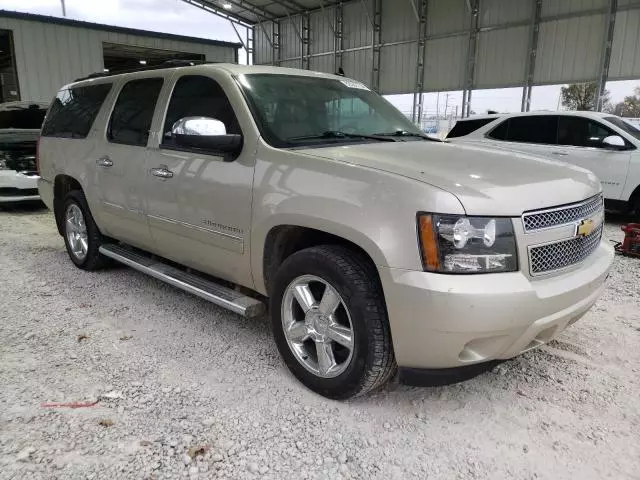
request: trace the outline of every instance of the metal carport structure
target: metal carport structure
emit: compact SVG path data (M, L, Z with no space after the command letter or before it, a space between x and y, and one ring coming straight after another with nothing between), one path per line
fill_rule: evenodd
M622 80L640 78L640 1L635 0L245 0L182 0L188 3L230 20L246 50L252 63L285 66L335 73L341 68L346 75L364 82L381 94L414 94L412 118L421 118L424 92L463 90L462 114L468 116L473 89L523 87L522 111L529 110L533 86L552 84L594 81L598 83L597 108L601 108L601 95L608 80ZM244 38L239 27L246 29Z

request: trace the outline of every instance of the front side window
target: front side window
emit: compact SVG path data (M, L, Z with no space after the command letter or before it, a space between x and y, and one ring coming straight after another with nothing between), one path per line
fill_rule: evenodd
M175 146L171 137L172 126L179 120L186 117L206 117L218 120L225 124L227 134L241 134L237 118L227 97L222 88L216 81L209 77L190 75L179 78L174 88L167 112L163 130L163 146Z
M163 83L163 78L147 78L127 82L122 89L114 106L107 132L107 136L110 142L138 146L146 146L156 105Z
M558 143L562 145L603 148L603 139L612 135L617 135L614 131L600 123L590 119L574 116L560 116L558 128Z
M618 117L612 116L610 117L606 117L603 119L619 128L625 132L631 135L640 141L640 129Z
M88 134L99 111L112 85L108 83L93 85L83 86L62 90L56 96L47 114L42 130L42 135L47 136L71 138L85 138Z
M322 77L272 74L251 74L239 76L239 83L244 92L262 135L274 147L288 147L350 141L364 141L357 135L372 136L391 135L422 136L418 128L387 101L358 82L347 79L342 80Z

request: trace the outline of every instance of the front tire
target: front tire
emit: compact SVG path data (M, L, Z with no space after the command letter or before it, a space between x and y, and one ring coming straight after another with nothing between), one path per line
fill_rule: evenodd
M396 368L384 298L375 268L369 260L359 253L341 246L320 246L302 250L288 257L275 275L270 304L273 333L280 353L292 373L308 388L328 398L343 399L364 394L382 387L395 373Z
M62 230L66 248L71 260L78 268L89 271L101 269L109 263L109 259L98 252L103 240L102 236L91 214L83 192L79 190L73 190L67 194L63 202L62 214Z

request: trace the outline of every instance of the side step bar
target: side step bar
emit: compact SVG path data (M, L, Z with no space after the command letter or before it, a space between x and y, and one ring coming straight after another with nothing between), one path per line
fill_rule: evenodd
M263 302L199 276L183 271L150 257L114 244L107 244L99 247L100 253L130 267L211 302L217 305L248 318L259 316L265 312L265 306Z

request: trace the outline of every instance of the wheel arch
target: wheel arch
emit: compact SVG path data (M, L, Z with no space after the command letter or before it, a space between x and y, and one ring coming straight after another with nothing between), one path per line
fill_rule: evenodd
M320 229L300 224L288 223L272 226L265 237L262 250L261 261L259 265L261 271L254 279L258 288L263 290L265 294L270 295L271 282L280 265L291 255L306 248L322 245L340 245L360 254L374 265L384 262L382 253L373 242L368 242L367 248L363 247L359 241L352 237L337 233L336 229Z
M54 195L53 201L54 209L54 215L58 231L60 235L63 235L62 224L63 221L62 216L62 210L64 199L69 192L76 190L84 191L79 181L73 177L65 174L58 174L54 180L54 189L53 187Z

